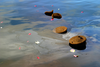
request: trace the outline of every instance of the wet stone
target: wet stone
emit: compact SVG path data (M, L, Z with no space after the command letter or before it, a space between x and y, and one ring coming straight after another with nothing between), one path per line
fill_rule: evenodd
M52 15L52 19L56 18L61 19L62 17L63 16L59 13L53 13Z
M55 33L63 33L67 32L67 27L63 26L61 26L56 28L52 31Z
M69 41L69 46L75 49L82 50L86 49L86 37L81 35L76 36L72 37Z
M79 35L81 36L76 36L72 37L69 41L70 44L78 44L82 43L86 41L86 37L84 36Z
M51 16L53 14L53 10L51 11L46 11L45 13L46 15Z

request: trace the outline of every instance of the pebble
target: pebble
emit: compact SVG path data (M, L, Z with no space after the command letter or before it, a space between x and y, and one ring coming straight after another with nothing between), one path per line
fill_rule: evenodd
M60 26L56 28L52 31L55 33L63 33L67 31L67 27L64 26Z
M45 11L45 14L49 16L51 16L53 14L53 10L51 11Z
M74 45L74 46L82 43L86 41L86 37L81 35L77 35L79 36L75 36L69 39L69 43Z

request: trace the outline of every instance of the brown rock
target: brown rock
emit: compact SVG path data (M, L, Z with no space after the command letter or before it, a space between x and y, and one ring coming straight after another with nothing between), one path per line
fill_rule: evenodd
M78 44L80 44L86 41L86 37L84 36L79 35L77 36L72 37L69 41L69 43L73 45Z
M67 32L67 27L63 26L61 26L56 28L52 31L55 33L62 33Z
M46 15L51 16L53 14L53 10L51 11L46 11L45 13Z
M52 19L57 18L59 19L62 18L62 15L58 13L53 13L52 15Z

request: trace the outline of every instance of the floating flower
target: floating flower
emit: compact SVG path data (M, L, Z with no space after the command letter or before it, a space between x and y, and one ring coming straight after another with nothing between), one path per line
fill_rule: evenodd
M37 59L40 59L40 57L37 57Z
M75 50L73 49L71 49L70 52L75 52Z
M27 42L29 42L28 40Z
M83 11L80 12L83 13Z
M22 47L19 47L19 51L21 48Z
M53 20L55 19L51 19L51 21Z
M0 27L1 29L3 28L1 27Z
M3 23L3 22L4 21L0 22Z
M27 34L30 35L31 35L31 33Z
M74 55L74 57L78 57L78 55Z
M41 42L37 41L34 43L38 44Z
M35 4L34 7L37 7Z

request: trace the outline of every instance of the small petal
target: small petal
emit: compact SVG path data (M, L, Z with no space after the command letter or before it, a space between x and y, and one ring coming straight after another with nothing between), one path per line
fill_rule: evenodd
M37 59L40 59L40 57L37 57Z
M55 19L51 19L51 21L53 20Z
M35 4L34 7L37 7Z
M27 34L30 35L31 35L31 33Z
M3 23L3 22L4 21L0 22Z
M21 48L22 47L19 47L19 51Z
M29 42L28 40L27 42Z
M74 57L78 57L78 55L74 55Z

